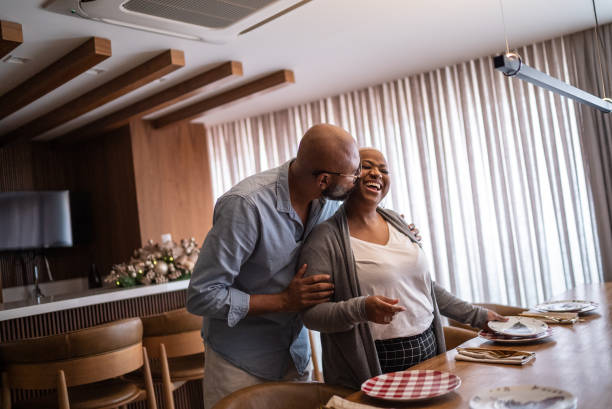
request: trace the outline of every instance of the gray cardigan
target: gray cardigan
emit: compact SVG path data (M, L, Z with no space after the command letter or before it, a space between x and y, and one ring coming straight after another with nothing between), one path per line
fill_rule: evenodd
M335 291L331 301L314 306L301 313L305 326L321 332L323 352L323 365L325 382L358 389L364 381L374 376L381 374L381 370L372 336L367 321L365 310L365 300L366 296L362 296L351 246L348 225L344 205L335 215L315 228L302 248L299 265L308 264L307 275L322 274L329 274L335 286ZM481 328L486 322L487 311L459 299L435 283L430 279L431 297L434 309L433 327L437 342L437 352L442 353L446 351L440 314ZM396 213L379 207L377 210L385 220L413 241L418 242L402 218Z

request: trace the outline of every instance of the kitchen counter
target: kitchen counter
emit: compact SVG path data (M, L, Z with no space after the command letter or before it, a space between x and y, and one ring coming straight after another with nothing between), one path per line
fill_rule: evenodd
M0 321L2 321L58 311L106 303L140 297L182 290L186 290L189 283L189 279L184 279L166 283L128 288L105 288L93 289L73 294L69 294L58 296L42 297L37 300L33 299L11 302L0 304Z

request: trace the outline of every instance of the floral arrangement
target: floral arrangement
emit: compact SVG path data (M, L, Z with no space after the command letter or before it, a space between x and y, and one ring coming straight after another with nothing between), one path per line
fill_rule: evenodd
M104 278L105 283L118 287L131 287L137 285L144 285L164 283L170 281L189 278L191 275L199 254L198 246L194 238L180 240L180 246L173 241L169 241L159 244L155 243L151 240L143 247L136 250L129 262L112 266L111 273Z

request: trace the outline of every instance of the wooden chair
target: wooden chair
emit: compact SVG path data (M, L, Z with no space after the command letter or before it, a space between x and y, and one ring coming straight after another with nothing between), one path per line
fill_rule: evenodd
M322 371L319 365L318 355L317 350L315 344L315 338L312 330L308 330L309 340L311 347L311 358L313 365L313 379L318 382L323 382L323 376Z
M355 392L355 391L342 387L315 382L311 383L287 382L267 382L242 389L231 394L220 401L215 405L213 409L310 409L317 408L326 403L334 395L345 397Z
M16 402L12 407L19 408L102 409L122 407L131 402L147 398L149 409L157 409L146 351L142 344L142 324L139 318L132 318L63 334L29 339L0 345L0 363L2 361L3 409L11 409L10 389L41 390L54 389L53 393L24 401ZM143 367L146 388L142 389L135 384L120 379L117 377Z
M477 332L470 330L462 328L453 327L445 326L443 328L445 340L446 349L447 351L455 348L465 342L477 336Z
M188 312L184 308L142 318L143 326L143 343L149 353L151 360L151 370L154 382L163 384L164 401L166 409L175 409L173 392L190 380L202 379L204 375L204 344L201 336L202 318Z
M474 305L489 309L496 312L501 315L508 316L517 315L522 312L529 310L521 307L510 306L498 304L484 303L475 303ZM469 325L458 322L449 318L449 325L454 327L477 331L480 330Z

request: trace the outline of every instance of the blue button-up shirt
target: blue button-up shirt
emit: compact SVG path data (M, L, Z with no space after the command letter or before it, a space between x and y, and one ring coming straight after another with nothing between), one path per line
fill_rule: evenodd
M274 313L248 317L249 294L275 294L285 290L297 271L297 260L301 246L315 225L328 219L339 208L339 202L320 199L312 201L306 228L291 205L288 180L289 161L281 166L246 178L221 197L215 205L213 225L204 242L189 285L187 307L190 312L204 317L202 335L209 347L233 364L253 375L270 380L282 380L289 367L290 358L302 375L311 357L307 333L297 313Z

